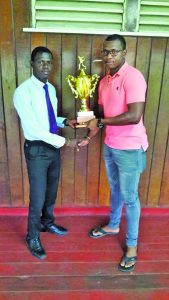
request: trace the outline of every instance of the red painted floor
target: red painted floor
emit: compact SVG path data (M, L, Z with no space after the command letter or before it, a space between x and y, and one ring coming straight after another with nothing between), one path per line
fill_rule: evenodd
M40 261L30 255L27 249L24 241L25 237L27 218L26 216L11 216L0 215L0 300L49 300L53 299L60 300L156 300L169 300L169 214L142 214L140 225L140 235L138 249L138 262L133 273L128 274L124 274L118 271L117 266L123 253L124 240L125 236L125 221L123 216L120 233L118 236L109 236L99 239L90 239L87 234L90 229L102 223L103 224L107 222L108 216L98 215L71 216L63 215L56 218L58 224L65 226L69 229L69 234L64 237L57 237L48 233L41 233L41 239L42 243L47 253L47 257L44 261Z

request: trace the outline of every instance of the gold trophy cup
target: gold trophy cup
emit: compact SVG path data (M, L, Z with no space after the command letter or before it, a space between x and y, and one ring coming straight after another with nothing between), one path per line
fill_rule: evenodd
M96 74L92 75L93 76L87 75L85 73L86 66L84 64L85 58L82 56L78 56L79 61L79 65L78 67L79 71L79 75L77 77L71 76L73 75L68 75L66 79L72 91L72 92L75 96L75 98L80 100L81 104L80 111L77 112L77 123L78 123L76 127L87 127L86 122L90 121L91 119L95 118L94 113L94 112L89 109L88 104L89 98L92 97L94 92L95 92L96 86L100 76Z

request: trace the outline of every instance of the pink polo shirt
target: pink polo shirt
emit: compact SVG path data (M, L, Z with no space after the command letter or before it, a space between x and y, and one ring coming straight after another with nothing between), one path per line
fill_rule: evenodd
M105 118L113 117L121 114L127 111L127 104L138 102L145 102L146 84L145 80L143 76L140 71L126 63L125 63L116 74L112 76L108 75L103 78L100 82L99 87L99 98L98 103L103 106L104 114ZM142 147L145 151L148 146L148 142L145 128L143 124L143 120L142 117L138 124L115 126L106 125L106 129L105 144L112 148L117 149L125 150L130 149L139 149Z

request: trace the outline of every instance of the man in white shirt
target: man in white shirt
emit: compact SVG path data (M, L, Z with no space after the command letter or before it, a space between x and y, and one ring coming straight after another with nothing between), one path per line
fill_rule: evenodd
M30 188L30 198L28 220L28 232L26 238L27 245L32 255L40 259L44 259L46 254L41 244L40 237L40 232L44 231L59 235L63 235L67 234L67 229L54 224L54 218L53 213L57 192L60 170L60 148L65 145L73 147L76 147L76 140L69 140L57 134L58 127L70 126L74 129L76 120L70 120L57 116L57 100L55 88L48 81L48 77L52 67L52 62L53 56L50 50L45 47L37 47L32 51L31 58L31 64L33 71L32 76L24 82L15 90L14 97L14 105L21 120L21 123L25 138L24 151L27 165Z

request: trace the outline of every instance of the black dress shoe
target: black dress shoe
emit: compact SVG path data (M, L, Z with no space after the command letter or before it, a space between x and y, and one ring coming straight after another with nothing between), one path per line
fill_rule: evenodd
M27 235L26 240L27 246L32 255L40 259L44 259L46 256L46 254L42 246L39 238L38 237L36 238L30 239Z
M46 232L45 226L41 223L41 227L40 231L42 232Z
M49 226L44 226L42 223L41 227L41 231L44 232L49 232L54 234L61 235L63 236L67 234L68 230L67 232L67 229L61 226L57 226L56 224L53 224Z

